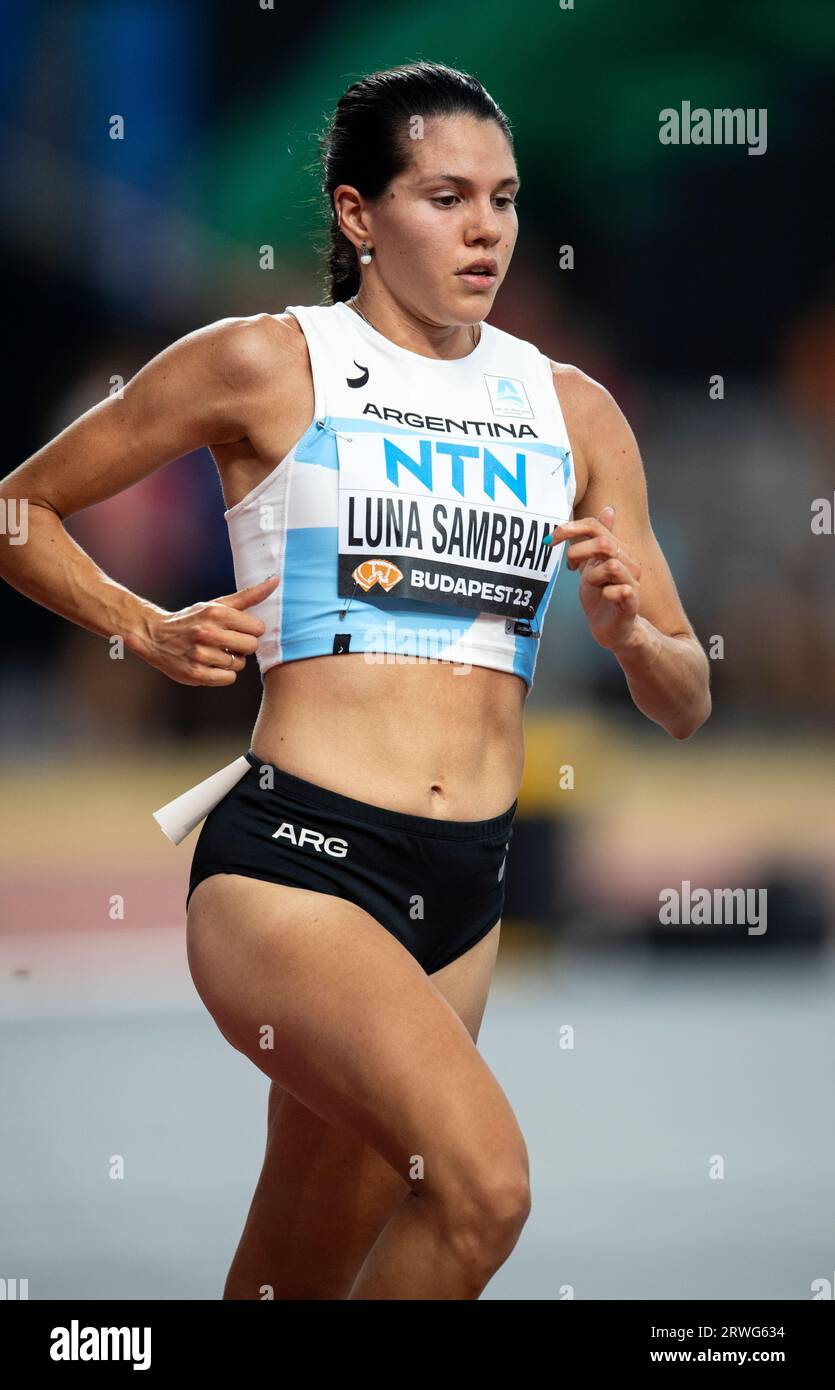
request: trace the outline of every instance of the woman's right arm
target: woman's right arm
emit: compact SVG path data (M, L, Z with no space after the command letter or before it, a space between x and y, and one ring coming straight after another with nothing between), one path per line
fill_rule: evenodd
M110 396L87 411L0 482L0 501L5 503L6 526L0 527L0 575L26 596L98 635L123 637L127 648L172 678L188 685L231 685L265 626L244 610L265 598L278 581L274 578L235 594L170 613L122 586L105 574L65 530L64 518L123 491L164 464L203 446L221 445L247 437L267 378L274 380L281 339L269 314L247 319L225 319L189 334L154 357L126 384L121 395ZM24 508L25 526L7 523ZM231 667L227 650L237 654Z

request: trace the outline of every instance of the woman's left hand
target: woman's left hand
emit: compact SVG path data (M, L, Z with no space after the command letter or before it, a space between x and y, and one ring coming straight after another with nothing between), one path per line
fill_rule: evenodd
M636 634L640 595L639 584L641 567L627 555L613 532L615 508L607 505L597 518L588 517L568 522L551 533L551 543L567 542L565 555L568 569L580 569L581 578L579 596L592 633L599 645L610 650L629 647Z

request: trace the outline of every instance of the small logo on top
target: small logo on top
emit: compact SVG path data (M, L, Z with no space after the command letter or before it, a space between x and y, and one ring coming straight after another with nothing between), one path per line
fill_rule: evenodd
M358 363L354 358L354 365L360 369L361 373L360 377L350 378L346 378L346 383L350 388L357 389L361 388L367 384L370 376L368 367Z
M493 414L497 416L519 416L535 418L522 380L509 377L483 374L488 391Z

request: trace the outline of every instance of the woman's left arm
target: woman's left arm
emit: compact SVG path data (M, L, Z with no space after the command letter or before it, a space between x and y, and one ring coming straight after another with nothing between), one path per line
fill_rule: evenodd
M574 456L577 485L573 520L551 533L555 544L566 540L565 559L569 569L580 569L580 599L595 641L613 653L623 670L635 706L677 740L689 737L705 722L711 711L708 659L686 615L668 565L653 532L649 518L645 476L635 437L622 411L606 389L580 371L551 364Z

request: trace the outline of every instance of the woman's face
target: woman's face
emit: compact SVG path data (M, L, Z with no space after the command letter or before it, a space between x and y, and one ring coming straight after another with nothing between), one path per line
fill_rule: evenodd
M519 184L514 157L507 138L497 122L462 115L425 120L421 138L410 139L412 160L406 171L394 178L380 198L364 206L368 238L374 249L373 269L398 302L424 321L439 325L476 323L487 317L509 266L518 231L515 199ZM495 275L466 279L459 273L478 259L494 262Z

